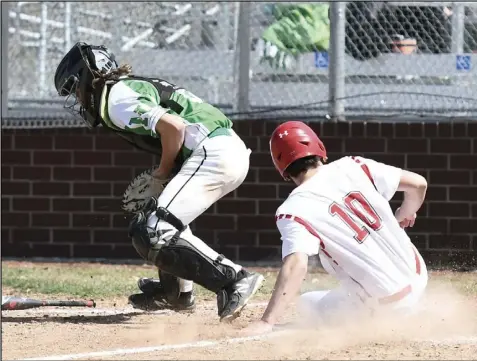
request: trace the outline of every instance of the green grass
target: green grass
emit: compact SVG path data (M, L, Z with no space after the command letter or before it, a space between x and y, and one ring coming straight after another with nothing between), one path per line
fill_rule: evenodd
M4 261L2 265L2 293L6 291L23 296L33 295L64 296L99 299L112 299L120 297L126 297L132 293L138 292L137 281L139 277L154 277L158 274L152 266L112 265L85 263L39 263ZM477 273L461 273L446 271L431 272L430 279L430 284L444 284L451 285L464 294L477 297ZM338 284L332 277L320 271L313 271L307 275L302 291L333 288ZM259 271L265 276L266 280L264 285L256 298L264 299L268 298L272 292L277 274L277 270L270 268L260 268ZM212 293L200 287L196 287L197 296L202 299L216 299Z

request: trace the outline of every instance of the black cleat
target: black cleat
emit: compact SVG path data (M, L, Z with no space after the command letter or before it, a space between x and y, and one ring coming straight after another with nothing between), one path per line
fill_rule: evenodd
M195 298L192 291L190 292L185 292L181 293L178 299L173 301L169 300L159 280L151 278L141 278L138 282L138 287L143 293L134 294L128 297L128 302L134 308L146 311L166 310L181 311L193 311L195 308Z
M238 275L239 279L232 285L220 291L217 295L218 314L220 318L220 321L230 322L239 317L241 312L249 301L260 288L265 278L261 274L255 273L250 273L244 270L241 270L242 275Z

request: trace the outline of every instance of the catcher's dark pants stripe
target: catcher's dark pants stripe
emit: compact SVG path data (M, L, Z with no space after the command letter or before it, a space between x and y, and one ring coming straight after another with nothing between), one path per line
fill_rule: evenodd
M170 201L166 207L165 206L166 210L172 203L177 196L184 188L190 180L194 177L201 167L205 161L207 157L207 153L205 147L203 147L204 155L204 157L201 162L197 168L193 173L186 181L179 190Z

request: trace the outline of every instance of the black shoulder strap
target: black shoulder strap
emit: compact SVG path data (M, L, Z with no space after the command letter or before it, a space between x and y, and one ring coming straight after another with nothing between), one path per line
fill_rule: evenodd
M183 89L182 88L162 79L156 78L150 78L138 76L129 76L129 78L146 81L152 84L158 91L160 99L160 105L164 107L169 108L178 114L179 114L183 111L183 107L175 101L171 99L172 93L179 89Z

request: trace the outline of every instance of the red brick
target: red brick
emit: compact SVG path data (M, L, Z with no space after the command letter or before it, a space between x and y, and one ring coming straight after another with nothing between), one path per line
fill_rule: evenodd
M445 171L441 171L433 170L429 172L429 180L428 180L430 184L453 185L465 185L470 184L471 175L470 171L451 171L453 170Z
M30 193L30 183L28 182L11 181L2 181L1 186L2 194L7 195L29 195Z
M51 180L51 167L23 166L13 167L13 179L36 180Z
M33 195L40 195L61 196L70 196L70 184L63 182L38 182L32 184L32 191Z
M31 154L33 154L29 151L13 150L3 150L1 156L2 161L2 165L27 165L31 164Z
M132 245L130 241L126 244L117 244L113 245L113 249L111 254L109 258L114 259L133 259L142 260L142 259Z
M120 210L121 204L120 200L116 198L96 198L94 199L93 200L93 210L96 212L116 212Z
M388 139L387 150L390 153L428 153L428 139L415 139L409 138L407 139Z
M111 152L97 151L75 151L73 154L73 160L74 158L73 164L78 165L86 165L90 166L95 165L112 165L112 157Z
M381 123L381 136L389 138L394 138L395 136L395 124L391 123Z
M369 157L373 160L389 165L401 168L406 168L406 161L405 163L406 156L403 154L389 154L385 153L387 154L376 154L371 157Z
M380 123L374 122L366 122L365 124L365 128L366 136L369 137L380 137L381 135L381 128Z
M271 135L271 131L269 134L267 127L267 122L261 122L253 121L251 122L250 123L250 135Z
M467 125L467 136L473 138L477 137L477 123L475 122L468 122Z
M234 122L233 128L235 131L240 137L254 135L250 133L251 125L251 121L243 120L238 121Z
M1 179L4 180L10 180L12 175L12 168L9 166L2 166L1 169Z
M48 212L50 213L32 213L32 227L55 227L57 226L62 227L68 227L70 223L69 220L69 214L59 213L54 213Z
M309 124L312 129L314 129L317 133L319 137L332 136L337 136L338 134L338 130L337 123L333 122L321 122L319 123L313 123L314 127L310 124Z
M111 151L118 150L131 151L135 148L126 141L120 137L116 136L110 137L94 136L95 146L95 150L102 150Z
M410 239L413 244L419 249L427 249L428 240L428 236L423 234L418 234L416 235L410 235Z
M91 168L87 167L54 167L53 170L53 179L56 180L91 180Z
M349 122L337 122L336 125L337 136L340 137L346 138L350 136L351 134L351 128L353 123Z
M337 138L324 137L322 140L326 148L327 152L333 153L334 152L343 153L344 151L344 140L341 138Z
M239 247L239 259L242 261L256 262L260 261L264 262L269 261L277 261L281 259L281 247Z
M11 241L12 243L11 232L12 230L11 230L7 228L2 228L1 231L2 249L2 254L5 258L4 250L6 245L8 245Z
M245 179L244 178L244 182L249 183L255 183L257 182L258 174L258 170L260 169L249 169L249 170Z
M33 212L38 211L50 211L50 198L19 198L17 197L13 199L13 211L31 211Z
M413 228L411 229L413 233L448 233L448 223L446 218L426 218L418 218Z
M242 141L245 143L246 147L250 148L253 151L257 151L262 148L259 145L259 141L259 137L255 136L247 136L245 137L241 137ZM261 139L267 139L265 138L260 138ZM268 148L263 148L266 149Z
M238 254L238 249L241 247L235 246L217 246L213 248L217 253L221 254L227 258L228 259L234 261L239 261Z
M94 167L94 180L99 181L129 181L133 179L134 175L131 167Z
M70 135L72 136L64 135L56 135L55 138L55 149L63 149L74 150L85 149L89 150L93 149L93 135Z
M113 194L111 194L115 197L121 197L121 200L125 191L129 185L129 182L122 182L120 183L114 183L113 186Z
M416 137L420 138L424 137L424 128L423 123L409 123L408 126L408 136L411 137Z
M195 225L196 229L201 230L232 230L236 229L236 225L235 216L223 215L202 215L195 220Z
M251 230L260 230L275 229L275 221L274 216L269 215L261 216L263 215L247 216L243 215L238 217L237 228L240 230L248 231Z
M96 258L100 258L111 259L113 254L113 250L114 246L112 245L105 245L85 244L87 245L79 244L73 244L73 257L78 258L90 258L93 256Z
M30 135L15 135L15 149L31 149L35 150L44 149L53 149L53 140L51 136L39 135L32 136Z
M467 123L453 123L453 131L452 133L453 137L457 138L458 137L466 137L467 135Z
M10 198L2 197L1 200L1 208L2 212L9 211L11 211L11 200Z
M472 233L477 233L477 222L473 219L451 219L450 222L450 232L451 234Z
M111 183L74 183L73 186L73 192L74 196L111 196Z
M92 240L91 231L88 229L84 229L78 228L80 229L53 229L53 243L64 243L68 242L73 243L90 243ZM96 255L90 254L90 257Z
M258 214L263 215L270 215L274 216L276 212L278 207L284 202L280 200L259 200L258 203L259 207L258 208Z
M132 218L132 216L131 215L121 214L113 214L113 227L116 228L128 228L130 222ZM117 211L119 210L118 208Z
M248 199L252 198L253 199L263 198L266 199L272 199L276 198L277 194L277 185L249 184L242 184L237 190L237 196L241 198Z
M429 217L462 217L466 218L470 216L470 204L461 202L457 203L453 202L430 202L429 205Z
M258 179L259 183L277 183L284 182L283 178L280 175L278 171L274 168L260 168L262 169L258 169Z
M477 204L471 204L471 214L472 218L477 218Z
M64 198L58 198L52 200L53 207L53 211L67 212L70 211L82 211L86 212L91 211L91 199Z
M30 221L30 216L28 213L12 212L5 212L7 213L2 213L2 227L29 227Z
M426 200L428 200L437 201L448 200L447 189L446 187L434 186L432 186L432 185L428 187L426 195Z
M13 147L13 137L12 135L8 135L2 134L1 139L1 144L2 156L4 150L11 150ZM4 133L3 130L2 133Z
M293 183L288 183L284 184L280 184L279 186L278 195L278 199L282 200L286 199L289 195L296 187Z
M261 246L280 246L282 242L280 237L280 233L275 229L274 231L268 230L270 231L259 231L258 234L258 244Z
M137 166L152 167L153 165L151 161L151 156L146 155L142 152L123 152L117 151L113 153L114 155L114 161L112 164L115 166Z
M407 155L407 168L412 169L447 169L447 156L443 155Z
M112 244L125 243L130 243L131 241L128 236L127 230L93 230L93 243L101 243L103 244L108 243Z
M72 227L84 227L97 228L101 227L106 228L111 228L111 214L106 214L83 213L79 214L72 214Z
M477 201L477 187L450 187L449 192L449 198L452 202L452 200L469 201Z
M72 156L71 152L67 151L60 151L56 150L54 151L37 151L33 152L33 163L36 165L70 165L72 162Z
M212 230L200 230L196 231L193 231L194 235L200 239L214 248L214 246L217 242L215 235L216 232Z
M471 141L468 139L430 139L431 151L432 154L436 154L440 153L445 154L461 153L462 154L471 152Z
M217 204L217 213L222 214L256 214L257 212L256 202L252 200L240 200L233 199L229 200L220 200Z
M409 124L407 123L396 123L395 125L394 123L395 133L395 137L398 138L407 138L409 135Z
M429 235L429 249L458 249L469 250L471 242L471 235L456 235L450 234L452 235Z
M450 158L450 168L455 169L469 169L473 170L473 169L477 168L477 155L451 155Z
M453 125L450 123L439 122L437 127L438 129L438 136L441 137L451 137L452 135L452 131Z
M357 152L366 153L377 153L384 152L385 148L385 140L381 138L376 138L366 139L366 141L357 138L355 139L345 139L345 151L349 153Z
M357 137L365 137L366 135L366 126L365 122L358 122L356 123L352 123L350 131L351 131L350 137L354 138Z
M238 231L220 231L216 232L216 242L221 245L224 246L236 245L243 246L245 245L250 246L258 246L257 239L257 232L249 232L240 230Z
M30 257L37 257L60 258L70 258L72 255L71 251L73 246L69 244L54 244L40 243L36 243L31 245L31 252Z
M270 153L257 153L255 152L251 154L250 159L250 167L273 167L273 162Z
M12 235L13 233L12 239L16 242L30 242L47 243L51 241L50 233L50 229L32 228L25 228L23 229L16 229L12 230Z

